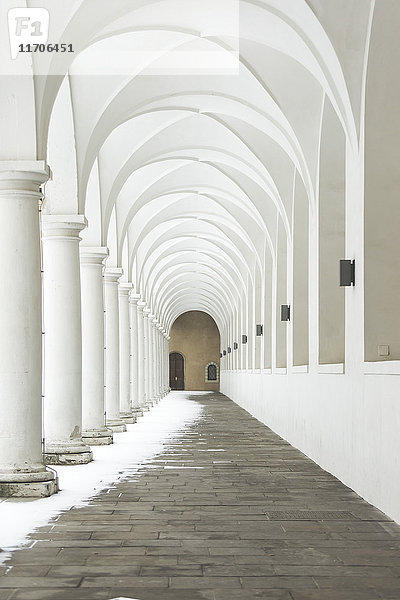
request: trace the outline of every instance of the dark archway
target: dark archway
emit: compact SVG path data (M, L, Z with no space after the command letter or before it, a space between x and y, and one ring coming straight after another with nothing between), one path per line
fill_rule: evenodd
M169 356L169 360L170 386L171 390L185 390L184 377L184 359L183 355L177 352L172 352Z

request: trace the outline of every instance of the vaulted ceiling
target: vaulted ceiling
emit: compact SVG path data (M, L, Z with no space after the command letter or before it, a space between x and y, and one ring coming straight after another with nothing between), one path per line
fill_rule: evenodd
M125 279L131 281L168 331L179 314L188 310L204 310L213 316L221 330L242 310L243 298L259 297L259 289L265 286L266 262L275 268L282 247L286 256L291 255L294 235L308 236L307 221L302 232L295 232L294 217L296 203L300 197L311 214L315 211L318 197L320 148L326 108L330 108L351 152L358 151L366 50L373 3L368 0L122 0L27 1L29 7L48 7L50 14L49 40L73 44L74 53L34 53L32 66L20 63L27 92L35 95L34 115L26 109L24 132L13 130L14 153L26 158L45 158L54 174L46 189L45 211L57 214L86 213L89 225L82 238L85 245L110 247L109 266L123 266ZM7 6L18 5L8 0Z

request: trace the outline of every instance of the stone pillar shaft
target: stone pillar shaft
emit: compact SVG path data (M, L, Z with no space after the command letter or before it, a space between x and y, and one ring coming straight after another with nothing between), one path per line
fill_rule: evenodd
M126 431L126 426L120 417L119 390L119 372L120 368L119 351L119 312L118 289L118 281L122 274L122 269L118 268L110 268L106 267L104 273L105 320L105 371L106 425L111 428L114 432L121 432Z
M144 302L138 302L137 307L137 331L138 347L137 362L138 372L137 385L139 406L140 405L144 411L147 407L146 402L145 373L145 350L144 327L144 315L143 311L146 306Z
M104 301L103 276L104 262L108 255L108 248L81 247L80 250L81 270L82 320L82 416L83 440L90 445L106 445L113 442L112 431L105 426L104 373Z
M132 283L119 283L119 355L120 359L119 363L120 369L119 387L120 405L120 416L123 421L128 424L132 424L136 422L136 417L132 411L130 396L130 335L129 312L129 293L132 287Z
M147 406L152 406L151 397L151 387L150 376L151 372L150 367L151 356L150 354L151 350L150 345L150 332L149 319L150 309L146 308L143 310L144 322L144 363L145 399Z
M84 464L92 461L92 454L89 447L82 441L82 346L80 268L79 252L80 232L86 225L86 218L81 215L44 215L42 219L43 239L43 293L44 315L44 398L45 460L50 464Z
M138 377L139 373L138 356L138 325L137 306L140 299L140 295L131 293L129 299L130 321L130 399L133 412L138 416L142 416L143 414L140 404L139 387Z
M3 291L0 296L0 496L48 496L57 491L57 479L53 471L46 470L42 457L42 356L41 309L42 305L41 282L39 211L39 203L42 196L40 187L48 178L48 169L43 161L0 161L0 210L4 223L0 240L0 246L3 263L2 274Z

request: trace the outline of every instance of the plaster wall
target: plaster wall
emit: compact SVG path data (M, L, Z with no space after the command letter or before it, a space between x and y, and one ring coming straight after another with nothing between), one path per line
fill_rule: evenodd
M190 311L183 314L176 320L171 329L169 347L169 352L179 352L184 356L185 380L185 390L194 391L219 391L219 382L205 382L205 369L207 364L214 361L218 366L219 371L220 336L216 323L209 315L201 311Z
M398 433L400 425L400 406L398 400L399 375L362 375L289 373L285 375L244 372L225 372L221 372L221 391L326 470L334 475L369 502L400 523L400 439Z

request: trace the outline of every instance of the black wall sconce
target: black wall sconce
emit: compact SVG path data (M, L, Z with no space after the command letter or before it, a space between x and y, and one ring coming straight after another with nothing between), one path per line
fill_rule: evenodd
M222 352L221 354L220 352L220 358L224 357L223 356Z
M290 321L290 305L281 305L281 321L284 322Z
M234 342L234 350L237 350L238 348L238 343L236 342Z
M257 324L256 327L256 336L258 337L263 335L263 325L259 324Z
M340 286L355 286L355 260L340 260Z
M231 347L227 347L229 348L227 350L228 354L231 353Z
M247 344L247 335L242 335L242 344Z
M226 350L223 350L223 354L225 357L227 353Z

